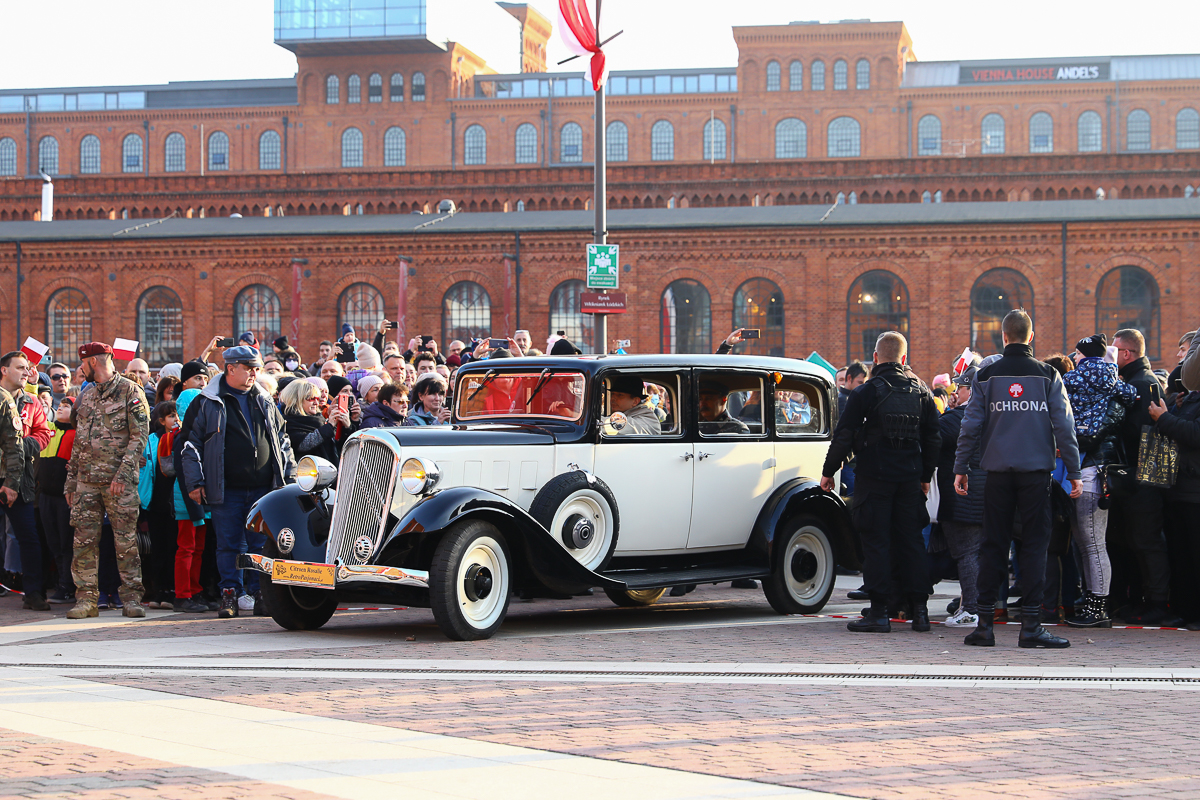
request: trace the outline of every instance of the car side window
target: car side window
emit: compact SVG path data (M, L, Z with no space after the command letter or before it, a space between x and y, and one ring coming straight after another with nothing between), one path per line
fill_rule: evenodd
M752 374L731 372L706 372L698 374L697 415L700 435L704 437L761 436L764 432L763 401L763 382L761 377Z
M777 433L781 436L814 435L826 433L827 425L826 421L827 411L823 404L824 392L816 385L799 378L785 376L782 381L775 386L775 423Z
M602 411L604 422L601 429L604 438L608 440L625 441L633 439L678 435L681 429L679 403L681 382L677 375L645 374L634 372L611 373L605 378Z

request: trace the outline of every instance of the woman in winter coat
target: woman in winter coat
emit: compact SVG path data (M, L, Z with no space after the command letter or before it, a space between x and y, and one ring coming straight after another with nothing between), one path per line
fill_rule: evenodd
M1179 450L1178 472L1174 486L1166 491L1164 511L1164 524L1171 566L1169 603L1172 617L1181 617L1189 630L1200 630L1200 392L1192 391L1181 398L1169 409L1163 401L1152 402L1148 412L1155 421L1155 430L1175 442ZM1166 620L1162 624L1169 627L1178 626L1177 620Z
M385 384L378 390L375 402L364 407L361 424L361 428L410 426L416 424L407 419L408 405L408 399L405 389L402 385L390 384Z
M961 594L960 608L943 623L949 627L973 627L978 624L977 609L978 587L978 557L983 538L983 497L987 476L986 471L980 468L981 448L977 447L969 460L968 493L965 497L958 497L954 488L955 471L954 466L958 438L967 404L970 400L975 368L969 368L959 378L955 395L956 405L943 413L939 419L940 432L942 441L937 473L940 498L938 517L951 556L957 563Z
M1071 404L1082 461L1083 494L1074 501L1075 511L1071 524L1077 559L1084 584L1084 597L1076 605L1076 613L1065 621L1073 627L1112 627L1106 608L1113 573L1105 541L1109 511L1098 506L1103 495L1101 468L1121 460L1117 435L1123 416L1122 407L1131 406L1137 397L1136 388L1119 380L1116 365L1104 359L1107 344L1105 335L1101 333L1078 341L1076 349L1080 356L1076 368L1063 375L1063 382Z
M321 391L309 381L292 381L281 394L285 427L297 460L305 455L313 455L327 460L334 464L338 463L339 449L335 440L337 424L341 423L348 428L350 424L349 416L335 407L330 411L329 422L321 414Z

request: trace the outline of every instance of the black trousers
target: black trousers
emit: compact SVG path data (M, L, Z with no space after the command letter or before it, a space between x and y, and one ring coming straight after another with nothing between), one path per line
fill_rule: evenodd
M1170 606L1174 612L1189 622L1200 621L1200 503L1166 502L1164 515L1171 570Z
M979 613L989 613L995 605L1001 581L1007 583L1008 557L1017 515L1021 522L1021 546L1018 553L1022 610L1039 613L1044 592L1048 550L1051 533L1050 472L989 472L984 494L984 538L979 557Z
M860 473L857 477L851 512L851 516L862 545L864 583L874 603L893 601L905 595L919 595L923 601L932 590L929 573L929 564L922 533L929 520L925 504L926 499L918 481L893 482L864 477Z
M71 569L73 557L74 531L70 524L70 508L63 495L52 495L40 494L37 499L48 546L57 567L58 579L57 589L66 596L74 595L75 589Z
M1149 604L1166 604L1168 600L1171 570L1164 528L1164 493L1159 488L1139 485L1133 493L1118 500L1114 507L1122 541L1132 550L1137 562L1144 598Z

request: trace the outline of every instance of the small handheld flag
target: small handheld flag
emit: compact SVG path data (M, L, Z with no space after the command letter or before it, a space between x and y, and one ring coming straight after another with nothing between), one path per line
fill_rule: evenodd
M32 337L28 337L21 349L21 353L25 355L29 361L36 364L40 362L48 351L48 345L41 343Z
M969 347L964 349L963 353L959 357L954 366L954 375L957 376L962 374L969 366L973 358L973 354Z
M113 345L113 355L114 359L128 361L132 360L136 357L136 353L139 345L139 341L120 338L116 338Z

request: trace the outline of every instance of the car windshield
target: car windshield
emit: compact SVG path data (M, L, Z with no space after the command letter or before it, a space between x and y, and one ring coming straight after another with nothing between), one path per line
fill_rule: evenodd
M585 379L583 374L576 372L553 372L548 369L538 372L503 372L497 369L483 373L473 372L460 378L455 400L457 419L462 420L501 417L538 417L577 421L583 416Z

